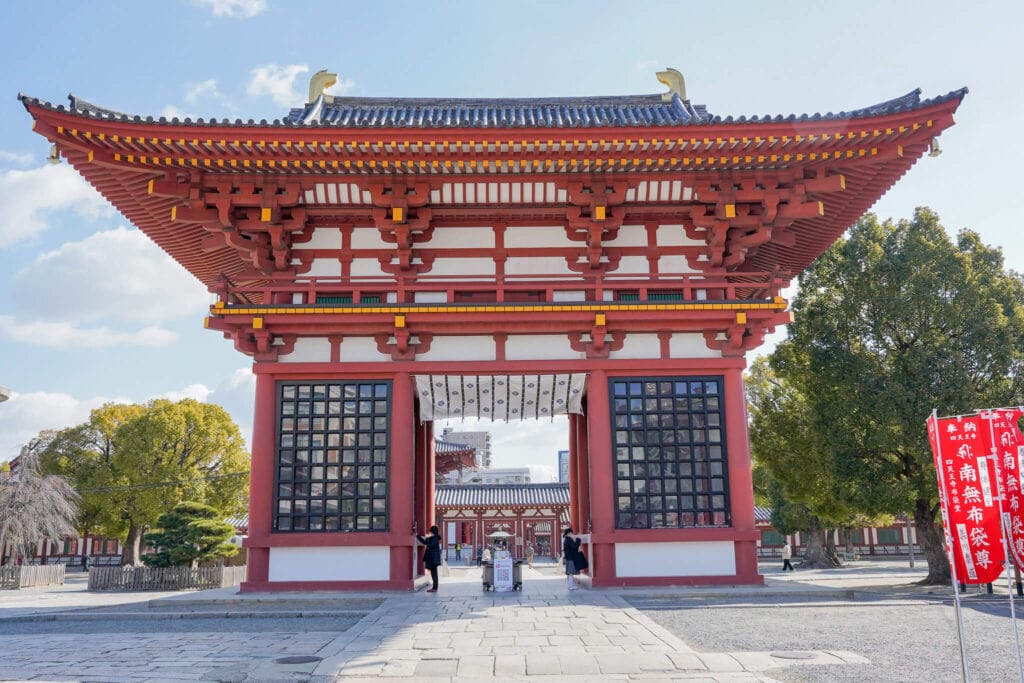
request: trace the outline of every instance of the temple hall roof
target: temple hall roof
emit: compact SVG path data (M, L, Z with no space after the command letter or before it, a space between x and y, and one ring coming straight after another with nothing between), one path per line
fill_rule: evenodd
M541 484L496 485L437 485L435 492L435 505L439 507L480 507L569 506L569 484L559 483L545 483Z
M705 105L696 105L673 94L669 97L660 94L646 95L555 98L420 98L328 97L321 95L313 102L292 110L280 120L185 119L132 115L96 105L70 93L67 106L19 94L18 98L27 107L34 106L105 121L222 127L324 127L348 129L548 128L561 129L591 128L668 127L717 124L770 123L847 120L875 117L906 112L962 98L969 90L963 88L929 99L922 99L920 88L886 101L849 111L807 114L743 115L712 115Z

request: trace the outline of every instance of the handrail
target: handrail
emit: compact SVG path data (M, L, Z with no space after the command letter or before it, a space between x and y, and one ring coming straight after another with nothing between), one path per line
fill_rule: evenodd
M374 305L419 303L521 303L524 295L530 303L566 303L570 301L621 301L620 296L625 293L630 301L649 301L653 292L655 301L668 301L656 294L678 294L681 301L773 300L790 281L775 271L720 274L624 274L596 279L573 274L453 275L420 275L415 280L407 281L388 276L315 276L301 277L274 275L232 280L222 276L210 289L227 306L249 306L259 303L284 306L317 304L319 297L351 297L352 306L370 303ZM417 295L444 293L444 300L417 301ZM578 297L562 299L556 297L563 292L579 293ZM362 301L365 296L374 296L373 302ZM387 294L394 294L393 301L385 301Z

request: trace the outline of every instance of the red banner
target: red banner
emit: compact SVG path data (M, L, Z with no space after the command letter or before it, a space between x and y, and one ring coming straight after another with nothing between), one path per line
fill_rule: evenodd
M1002 512L1010 549L1010 553L1017 567L1024 572L1024 492L1022 492L1021 479L1024 463L1024 438L1017 424L1023 413L1017 407L980 412L985 439L991 453L995 455Z
M937 419L931 416L928 420L928 431L939 481L940 499L947 538L947 551L955 564L957 579L964 583L991 583L1002 573L1005 560L996 490L997 474L990 453L988 434L988 422L976 415L971 416Z

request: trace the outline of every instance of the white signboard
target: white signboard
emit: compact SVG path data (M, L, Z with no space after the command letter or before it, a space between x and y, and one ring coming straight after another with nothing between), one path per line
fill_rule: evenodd
M495 559L493 565L493 591L509 591L513 590L513 561L510 556L505 558Z

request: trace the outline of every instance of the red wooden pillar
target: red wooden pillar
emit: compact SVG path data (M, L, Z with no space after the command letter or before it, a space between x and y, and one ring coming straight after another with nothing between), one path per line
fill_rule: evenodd
M602 370L593 370L588 378L587 389L587 468L589 475L590 507L589 505L593 582L594 586L611 585L615 573L614 540L615 502L613 493L612 450L608 380L606 372Z
M272 529L272 509L274 478L276 410L276 383L274 375L263 373L256 373L256 383L250 481L250 493L248 537L245 544L248 549L246 581L241 584L240 591L257 590L269 580L269 539Z
M579 480L578 466L579 452L578 440L580 416L570 413L569 418L570 433L569 438L569 464L568 468L570 505L569 509L570 515L570 525L574 530L578 530L580 522L579 492L578 488ZM557 524L553 529L553 534L560 534L560 530Z
M415 541L413 536L415 512L414 497L414 480L407 474L415 471L415 409L413 381L409 373L397 373L393 379L391 400L390 495L390 513L389 528L393 537L390 550L390 581L408 582L410 588L413 580L412 566Z
M579 516L577 533L589 533L593 524L591 516L591 495L590 456L587 429L583 419L576 419L577 467L578 474L577 495L577 507Z
M728 445L728 471L732 526L736 534L735 555L737 579L743 583L763 583L763 578L758 575L756 540L758 536L755 525L752 480L752 464L750 458L745 398L741 367L724 371L724 391L726 422L726 437Z
M435 494L435 465L431 450L432 442L433 422L415 423L415 447L414 466L412 470L414 479L414 489L415 533L424 535L435 522L434 500ZM422 558L417 561L417 574L423 573Z

